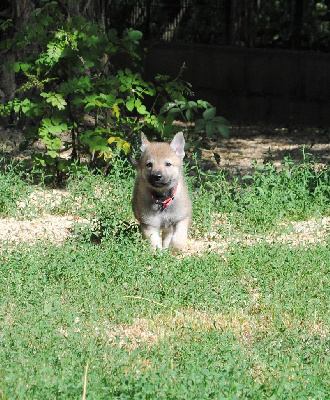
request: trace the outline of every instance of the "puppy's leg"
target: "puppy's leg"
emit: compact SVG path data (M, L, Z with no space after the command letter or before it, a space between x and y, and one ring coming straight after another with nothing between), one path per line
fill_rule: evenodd
M143 240L144 239L148 239L150 242L152 249L160 248L161 249L162 247L161 243L161 239L159 235L159 229L150 225L142 224L140 226L142 233Z
M180 221L175 225L173 234L172 239L170 244L174 249L175 252L184 249L187 243L188 230L190 221L190 217L188 217L181 221Z
M172 239L173 233L173 226L170 226L166 228L163 228L162 233L162 242L163 248L168 248L170 245Z

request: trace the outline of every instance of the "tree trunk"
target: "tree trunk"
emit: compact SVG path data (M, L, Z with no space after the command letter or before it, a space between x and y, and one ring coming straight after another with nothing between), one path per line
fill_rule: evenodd
M9 28L4 32L3 39L12 38L16 32L22 32L27 24L30 15L35 6L33 2L29 0L13 0L9 2L9 7L6 11L6 15L7 19L12 19L14 28ZM16 85L15 76L14 71L6 71L5 65L8 63L13 62L17 59L17 50L13 48L11 49L2 51L0 55L0 61L1 65L0 74L0 100L4 103L13 99L15 95Z

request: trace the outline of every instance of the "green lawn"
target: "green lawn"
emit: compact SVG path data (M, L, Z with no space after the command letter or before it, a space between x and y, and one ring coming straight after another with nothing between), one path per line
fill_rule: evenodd
M71 196L46 211L58 215L77 215L91 220L90 224L77 226L73 237L60 246L51 243L23 244L2 243L0 258L0 399L7 399L226 399L248 398L255 399L327 399L330 393L329 332L329 309L330 243L327 231L321 241L302 246L277 242L269 243L261 239L278 231L280 223L329 215L329 169L318 170L310 162L290 167L289 172L279 172L269 166L243 181L233 181L223 175L205 176L200 172L188 181L194 201L194 222L191 232L192 238L203 239L214 228L215 216L225 215L231 230L224 233L238 237L242 234L258 235L261 240L249 243L237 241L231 243L225 251L207 250L203 253L174 256L167 252L153 254L141 240L132 215L130 201L133 179L130 173L128 179L120 168L107 177L89 175L69 180L67 189ZM42 211L42 206L29 205L28 196L36 188L21 179L13 170L0 173L1 217L16 216L28 218ZM18 201L27 201L24 210L17 208ZM216 228L221 235L221 223Z

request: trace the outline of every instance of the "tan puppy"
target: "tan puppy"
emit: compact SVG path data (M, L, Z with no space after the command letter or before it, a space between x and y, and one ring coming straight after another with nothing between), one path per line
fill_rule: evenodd
M142 234L144 239L149 239L151 244L152 248L164 248L173 247L175 251L181 250L186 246L188 230L192 211L186 184L183 174L183 162L185 141L182 132L178 132L174 137L171 143L159 142L149 142L145 135L141 132L141 148L142 154L139 162L132 160L132 164L138 171L134 190L133 201L133 209L135 216L140 223ZM162 238L160 238L159 231L162 231Z

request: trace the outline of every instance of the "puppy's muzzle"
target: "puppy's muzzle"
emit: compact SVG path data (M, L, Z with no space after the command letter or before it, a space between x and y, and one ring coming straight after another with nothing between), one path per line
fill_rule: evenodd
M165 186L169 183L167 179L163 176L161 172L154 172L156 173L152 173L152 174L150 177L149 181L151 184L152 185L156 187L160 187Z

